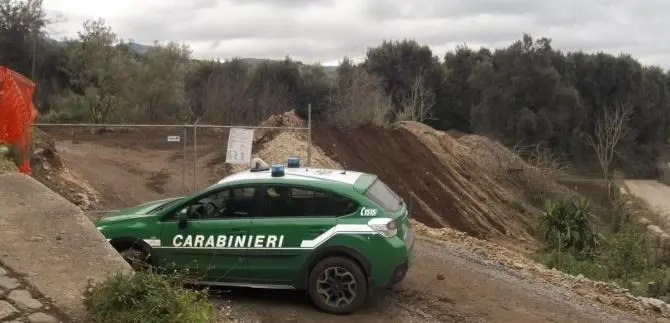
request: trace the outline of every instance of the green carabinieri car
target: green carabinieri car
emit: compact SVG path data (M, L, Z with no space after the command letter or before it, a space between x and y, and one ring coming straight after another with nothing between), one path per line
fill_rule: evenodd
M300 167L298 158L289 158L287 165L269 165L256 158L251 169L224 178L214 185L187 196L146 203L119 211L96 222L98 229L130 264L180 269L197 274L198 282L204 285L306 290L313 303L323 311L340 314L350 313L361 307L376 289L393 286L404 278L411 264L414 237L410 225L406 203L375 175L355 171Z

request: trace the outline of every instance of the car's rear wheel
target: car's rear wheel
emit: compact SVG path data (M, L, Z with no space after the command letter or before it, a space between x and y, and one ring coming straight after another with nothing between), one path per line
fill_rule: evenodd
M315 306L326 312L334 314L348 314L353 312L360 308L365 302L367 297L367 281L364 273L358 264L344 257L330 257L322 260L315 265L311 270L308 282L308 293Z
M134 270L139 271L147 270L151 267L149 259L149 254L146 252L137 248L131 248L133 247L122 250L118 252L126 262L130 264L130 265Z

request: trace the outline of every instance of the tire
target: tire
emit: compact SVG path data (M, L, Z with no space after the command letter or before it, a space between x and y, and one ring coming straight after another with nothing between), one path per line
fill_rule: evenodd
M144 271L150 269L151 265L149 259L149 254L146 252L137 248L130 247L130 248L125 249L118 252L128 264L136 271Z
M355 262L343 257L329 257L320 261L311 269L308 281L308 294L313 304L322 311L333 314L349 314L357 310L366 302L368 294L368 286L366 277L362 269ZM335 280L339 279L342 281L338 284ZM335 286L336 290L332 291Z

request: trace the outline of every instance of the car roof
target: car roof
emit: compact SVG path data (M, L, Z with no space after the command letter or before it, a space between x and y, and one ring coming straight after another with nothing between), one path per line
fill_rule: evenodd
M216 184L224 184L243 181L262 181L270 183L275 179L281 179L282 182L293 182L297 183L301 182L318 181L328 181L343 184L354 185L361 175L368 175L365 173L355 171L336 169L314 168L305 167L295 168L284 168L284 176L278 177L271 177L271 170L253 171L248 170L236 173L219 180Z

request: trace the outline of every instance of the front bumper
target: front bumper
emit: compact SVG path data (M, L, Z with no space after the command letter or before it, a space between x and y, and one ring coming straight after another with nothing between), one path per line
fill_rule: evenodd
M399 265L394 268L393 273L390 280L387 285L387 287L391 287L402 281L405 277L408 271L409 267L409 266L408 262L403 262L403 263Z
M407 247L407 268L411 267L413 262L414 248L415 240L414 233L411 228L408 228L405 235L405 243Z

